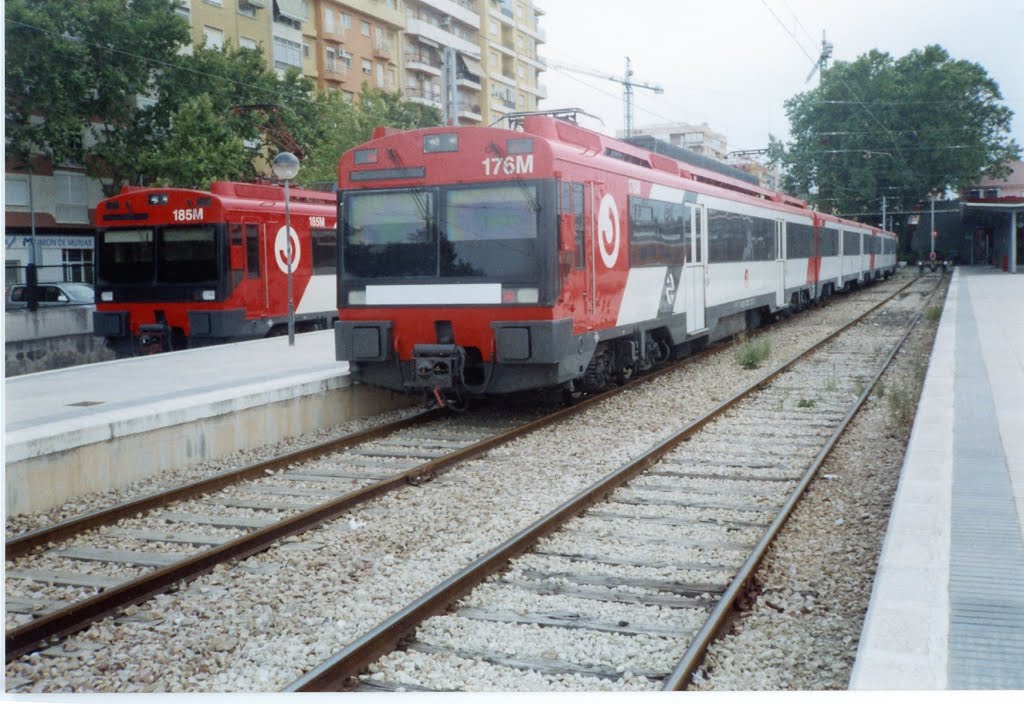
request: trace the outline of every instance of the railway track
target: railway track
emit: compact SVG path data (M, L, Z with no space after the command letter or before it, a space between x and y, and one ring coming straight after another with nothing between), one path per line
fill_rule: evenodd
M445 420L457 424L465 437L441 437L417 424L443 421L430 414L400 422L401 427L368 431L343 439L340 445L327 444L190 485L62 524L47 530L19 536L8 542L8 624L13 617L32 617L32 621L18 624L7 632L8 660L37 649L162 591L176 588L221 564L254 554L286 536L294 536L382 493L429 480L458 463L476 457L505 442L574 415L602 401L603 395L518 427L510 433L478 441L479 434L465 434L469 417ZM322 456L349 447L361 470L346 470L365 478L369 484L341 496L336 495L338 483L351 477L333 476L327 481L335 490L334 498L309 509L308 505L325 486L303 463L323 464ZM200 548L186 559L167 564L167 557L157 557L148 565L139 563L137 554L106 555L117 559L105 562L95 544L54 544L86 529L90 540L101 534L137 541L137 547L127 553L168 553L175 557L184 555L183 545ZM231 514L241 519L230 525L180 520L201 511L183 511L181 505L168 509L168 501L210 503L209 493L217 489L228 492ZM59 559L60 569L79 575L76 581L50 573L19 576L22 559ZM254 481L265 486L281 482L285 473L304 474L294 492L260 490L258 496L246 496L238 481ZM411 456L430 443L460 445L463 449L452 455L430 459ZM139 513L164 516L162 526L140 526ZM384 480L373 473L390 464L394 472ZM277 522L260 528L243 524L265 522L269 515ZM395 466L397 456L404 454L409 465ZM14 585L30 585L29 589L11 594ZM657 377L650 374L635 381L639 385ZM385 432L398 432L400 437L387 440ZM125 573L132 573L136 578L125 582ZM664 368L661 373L671 372L675 366Z
M683 689L768 547L830 451L916 324L924 306L884 307L835 333L606 477L416 600L288 686L287 691L370 690L438 690L508 691L508 672L516 672L515 689L600 689L603 682L630 689Z
M542 416L522 411L517 418L483 424L479 415L452 417L437 409L156 493L17 536L6 541L7 610L6 655L8 661L76 632L101 619L200 577L219 565L244 559L290 536L298 535L380 495L431 480L451 468L522 436L577 415L607 397L645 383L700 358L696 356L656 370L629 383Z

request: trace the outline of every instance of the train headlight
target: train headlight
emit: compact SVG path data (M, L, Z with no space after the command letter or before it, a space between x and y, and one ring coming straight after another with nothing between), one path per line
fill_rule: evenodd
M525 287L523 288L506 288L502 290L502 303L536 304L539 300L539 290L534 287Z
M354 290L349 292L348 297L348 305L366 305L366 294L365 290Z
M208 301L214 301L216 298L216 290L203 290L201 293L201 300Z
M114 300L114 296L112 291L101 291L101 301L110 302Z

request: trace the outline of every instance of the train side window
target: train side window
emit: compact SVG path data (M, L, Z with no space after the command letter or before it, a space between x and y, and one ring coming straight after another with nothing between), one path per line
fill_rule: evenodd
M230 252L229 250L230 272L230 277L232 289L240 284L243 279L245 265L244 258L242 227L239 223L231 223L228 225Z
M575 234L576 246L574 256L574 267L580 269L585 267L586 263L586 251L584 234L585 232L585 207L584 188L582 184L572 184L572 196L573 212L575 220Z
M260 277L259 244L259 229L257 224L245 224L246 244L247 276L251 279Z
M334 275L337 270L337 234L335 230L329 229L311 229L312 245L312 263L314 275L323 274Z

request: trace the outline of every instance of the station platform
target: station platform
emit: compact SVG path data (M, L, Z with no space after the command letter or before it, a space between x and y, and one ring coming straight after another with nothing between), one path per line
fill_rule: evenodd
M953 273L893 507L849 688L853 690L1024 690L1024 398L1024 276L1006 274L987 267L958 267Z
M77 366L5 379L4 418L5 504L8 514L47 510L85 493L122 486L164 470L212 459L360 417L408 405L405 397L350 383L347 363L334 360L333 330L296 335L294 348L285 336Z

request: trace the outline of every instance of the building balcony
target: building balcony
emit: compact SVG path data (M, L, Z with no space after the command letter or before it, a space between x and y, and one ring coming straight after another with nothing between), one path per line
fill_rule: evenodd
M345 0L344 4L359 14L368 15L396 29L400 28L404 25L405 19L404 12L396 8L394 9L379 0Z
M547 41L546 37L547 33L543 28L530 26L526 24L523 24L518 27L522 32L534 38L539 43L546 43Z
M387 42L374 40L373 45L373 55L377 58L388 60L390 61L393 55L391 44Z
M539 85L528 85L521 82L518 87L522 90L535 96L539 99L546 99L548 96L548 92L545 86Z
M466 40L442 28L421 19L407 19L405 29L405 35L422 37L442 46L449 46L465 53L478 54L481 49L474 43Z
M479 14L468 3L458 2L451 0L420 0L423 4L436 10L474 28L479 28L481 23Z
M443 74L443 65L440 59L428 55L418 54L405 54L405 69L408 71L416 71L439 77Z

